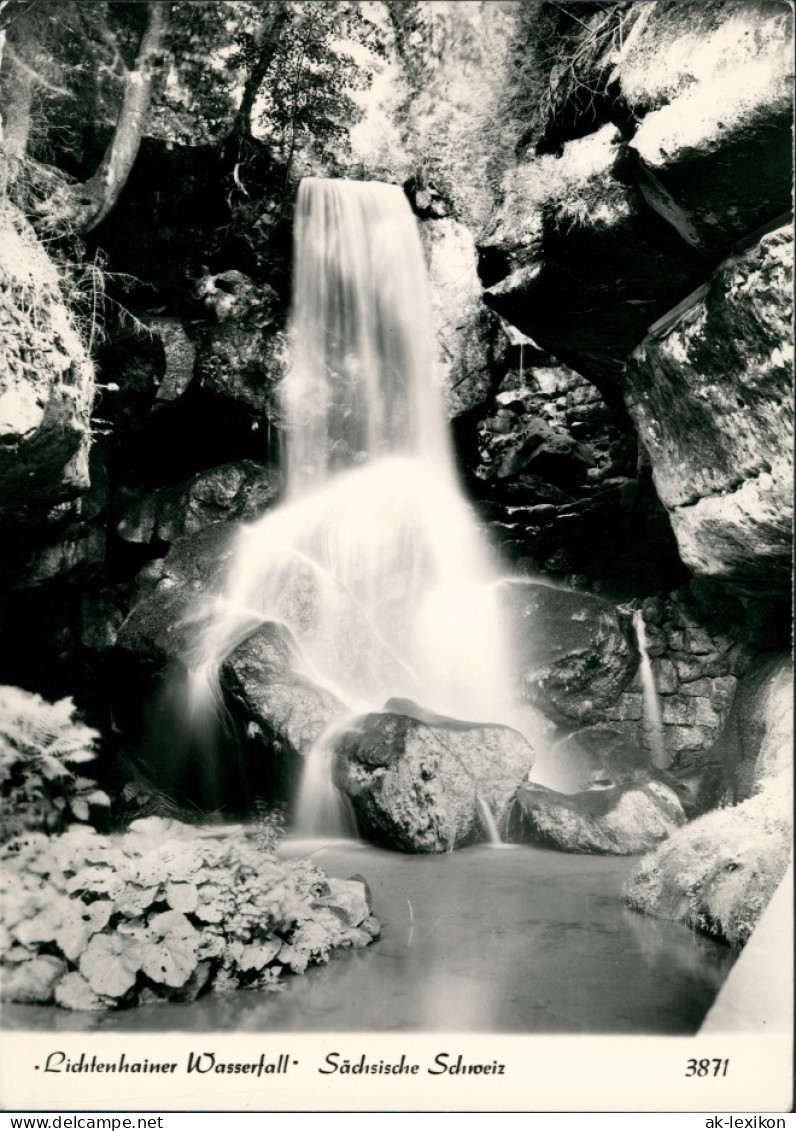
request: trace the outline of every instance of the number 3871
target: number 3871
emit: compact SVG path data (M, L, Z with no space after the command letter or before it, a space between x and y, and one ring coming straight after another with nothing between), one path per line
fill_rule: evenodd
M709 1076L716 1077L728 1075L729 1059L714 1058L712 1059L705 1058L703 1059L690 1059L687 1061L685 1074L686 1077L705 1077Z

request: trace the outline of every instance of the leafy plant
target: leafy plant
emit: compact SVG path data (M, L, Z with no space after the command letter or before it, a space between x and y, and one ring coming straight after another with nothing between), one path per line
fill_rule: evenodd
M256 831L187 826L173 820L154 817L134 821L127 833L105 838L88 827L74 826L58 838L35 832L0 849L0 892L3 898L4 924L0 932L0 956L5 1000L55 1002L69 1009L95 1011L157 1000L187 1000L210 988L219 994L242 986L269 987L286 971L301 972L312 963L325 962L334 948L366 946L380 931L370 912L363 882L334 880L306 861L281 862L259 845Z
M278 844L285 834L287 822L287 815L284 806L269 806L261 799L256 799L255 804L256 822L254 828L254 837L261 850L268 854L273 854L276 850Z
M72 819L88 821L91 806L107 807L111 801L93 780L72 769L96 758L94 745L99 733L74 718L74 703L68 698L50 704L38 695L18 688L0 686L0 795L4 807L0 821L0 843L29 830L56 830L62 828Z

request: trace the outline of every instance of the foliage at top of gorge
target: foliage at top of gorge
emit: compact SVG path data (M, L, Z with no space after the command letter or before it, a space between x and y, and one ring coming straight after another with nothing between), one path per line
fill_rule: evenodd
M484 223L507 158L531 107L541 105L540 55L535 43L553 18L541 1L463 4L404 0L366 3L294 0L133 0L129 4L6 0L0 7L3 47L0 94L3 129L3 186L42 232L75 240L102 223L120 197L144 137L171 147L211 146L221 155L224 188L232 205L250 208L265 180L279 183L281 198L291 195L301 175L346 175L435 182L467 221Z

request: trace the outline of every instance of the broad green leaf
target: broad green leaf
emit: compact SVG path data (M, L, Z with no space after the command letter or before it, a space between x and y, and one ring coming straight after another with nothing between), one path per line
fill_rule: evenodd
M142 964L142 943L134 938L126 937L118 932L94 934L80 959L79 965L80 971L96 994L116 998L123 996L135 983Z
M145 974L156 982L174 987L183 986L191 975L198 961L199 933L182 913L171 911L153 917L149 922L148 941L142 945L142 968Z

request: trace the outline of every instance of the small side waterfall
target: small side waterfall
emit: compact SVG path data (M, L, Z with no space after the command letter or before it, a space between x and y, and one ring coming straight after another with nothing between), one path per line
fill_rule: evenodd
M633 622L641 658L640 671L642 684L644 719L645 728L650 747L652 763L659 768L665 768L668 763L663 737L663 726L660 702L648 651L645 625L642 613L640 608L633 613Z
M223 599L203 639L199 667L208 686L226 655L262 621L281 621L296 642L303 673L341 702L340 718L381 708L389 698L408 698L439 714L480 721L509 721L509 681L490 553L456 480L451 443L439 390L435 386L425 264L417 226L402 190L394 185L308 178L300 184L296 212L293 298L290 328L291 366L282 391L286 436L286 502L241 533ZM333 723L308 756L298 808L300 834L344 832L331 781Z
M500 847L503 843L493 812L487 801L479 794L476 798L483 823L486 831L489 844L493 847Z

